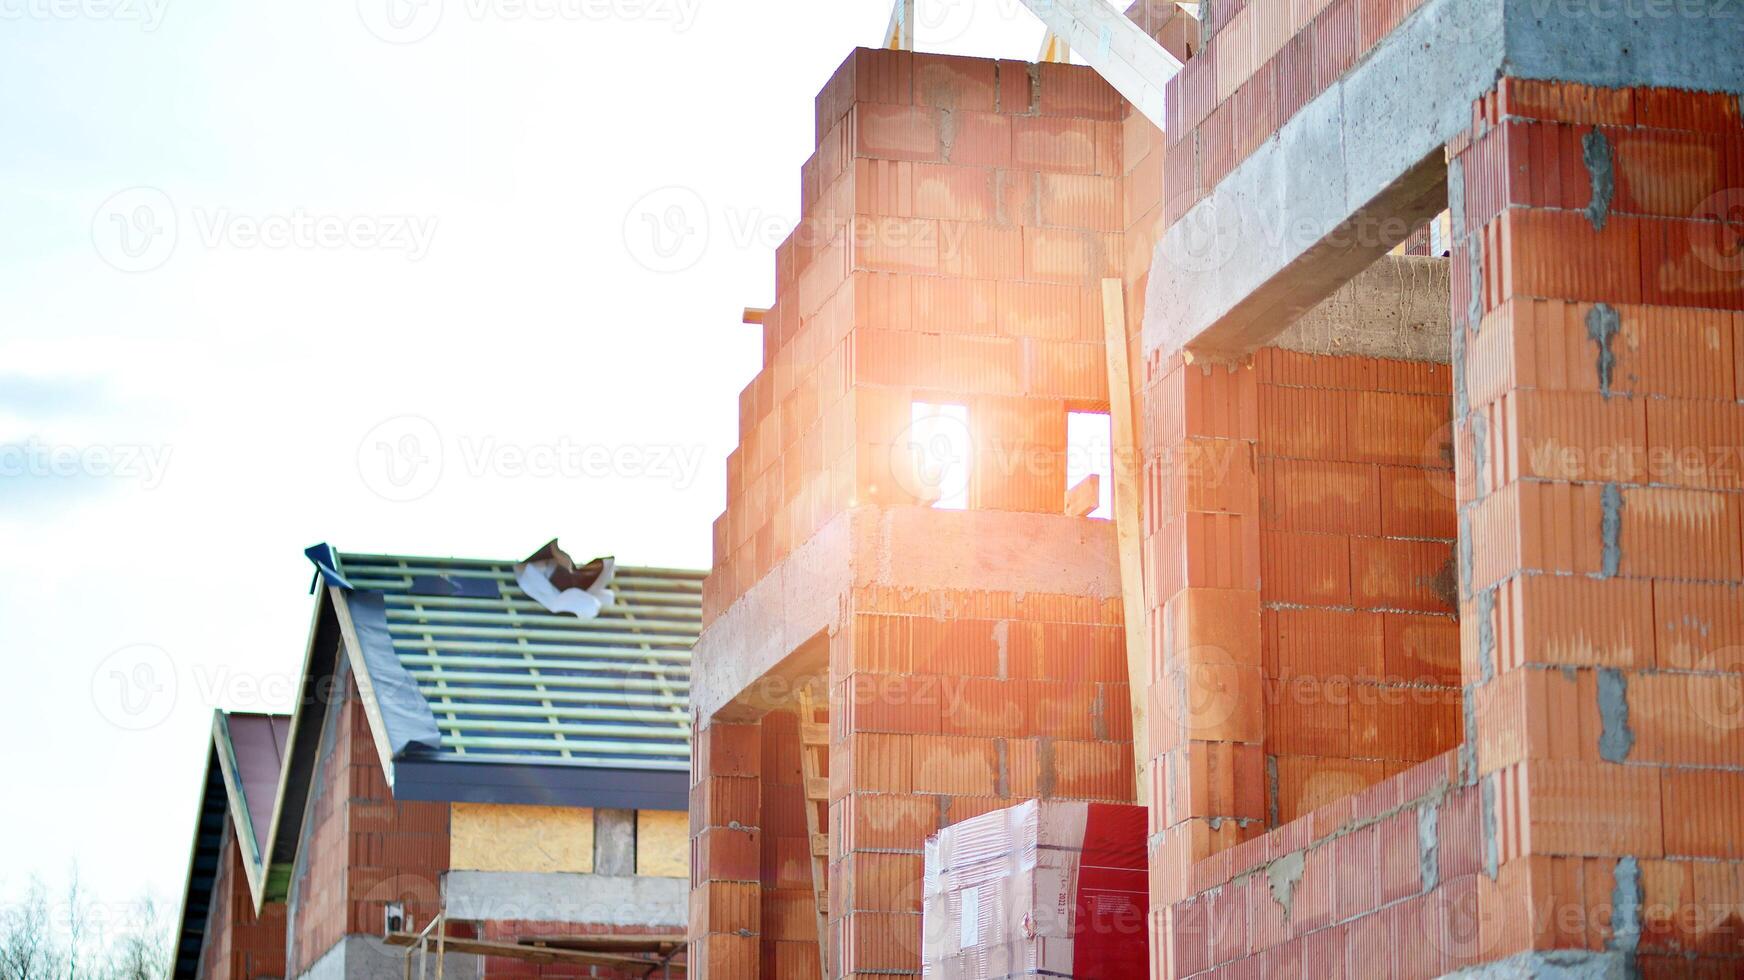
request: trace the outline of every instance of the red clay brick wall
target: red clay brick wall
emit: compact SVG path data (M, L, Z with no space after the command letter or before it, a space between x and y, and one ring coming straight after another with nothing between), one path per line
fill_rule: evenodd
M914 506L918 485L904 469L910 406L916 400L966 405L975 453L969 508L1059 514L1064 510L1067 412L1108 410L1099 279L1124 273L1124 102L1089 69L859 49L818 97L819 150L802 172L803 222L777 256L777 300L765 323L765 368L741 396L741 445L729 460L727 511L715 525L715 565L704 594L710 620L834 515L854 506ZM921 858L925 837L944 824L1035 796L1132 801L1131 727L1119 600L1060 595L865 591L843 596L843 625L830 637L831 975L919 974ZM793 721L773 714L759 724L704 724L693 779L693 950L699 975L812 975L816 954Z
M1453 496L1451 374L1448 365L1355 357L1324 357L1266 348L1254 358L1260 419L1258 453L1263 677L1269 825L1283 824L1455 747L1462 731L1454 542L1458 524Z
M1482 917L1499 925L1493 955L1528 949L1638 948L1644 975L1735 975L1743 966L1738 919L1744 851L1744 477L1737 456L1744 443L1744 280L1738 256L1744 128L1737 97L1643 88L1616 90L1506 79L1476 107L1473 130L1451 149L1466 208L1454 252L1455 358L1460 371L1459 491L1472 554L1462 584L1465 678L1476 706L1473 763L1496 799L1495 830L1500 868ZM1639 940L1614 932L1609 902L1639 890ZM1598 161L1612 163L1610 182L1592 175Z
M836 977L875 973L919 973L923 851L925 838L940 827L1033 797L1128 802L1134 800L1130 710L1119 600L990 592L965 594L863 590L853 597L852 627L832 638L831 875L831 949L839 958Z
M285 964L285 904L266 903L259 917L255 915L241 857L227 815L218 868L212 889L199 975L202 980L251 980L262 977L283 977Z
M444 803L397 803L390 796L354 681L347 672L343 698L332 704L317 766L291 898L294 905L287 967L293 978L309 968L347 934L381 935L386 904L398 901L420 927L440 911L440 875L448 866L448 805Z
M764 324L765 367L740 395L740 445L728 458L728 507L714 525L714 566L705 588L705 623L832 517L857 504L900 505L914 502L919 486L903 469L910 404L917 399L966 404L980 458L971 487L971 508L1059 513L1063 509L1065 414L1071 407L1105 411L1107 399L1098 280L1122 272L1122 99L1088 69L863 49L852 54L817 98L818 150L802 169L802 220L777 253L777 296Z

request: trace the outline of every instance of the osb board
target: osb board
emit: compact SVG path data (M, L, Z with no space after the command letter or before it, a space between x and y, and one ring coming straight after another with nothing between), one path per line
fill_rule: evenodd
M688 813L667 811L637 810L636 874L644 876L688 877L689 831Z
M594 838L594 814L591 808L454 803L452 808L451 829L451 867L456 870L519 872L568 872L591 873L593 866Z

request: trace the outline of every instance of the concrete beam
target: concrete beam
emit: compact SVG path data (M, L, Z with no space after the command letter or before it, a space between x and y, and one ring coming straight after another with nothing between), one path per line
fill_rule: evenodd
M688 882L687 878L597 874L449 871L443 875L443 897L446 914L454 920L514 920L642 928L686 928L688 923Z
M1470 124L1471 105L1505 75L1610 86L1661 85L1708 91L1744 89L1744 47L1736 43L1744 24L1744 7L1731 0L1626 3L1621 0L1429 0L1345 75L1310 102L1162 236L1155 251L1146 302L1145 347L1170 353L1187 347L1213 355L1238 355L1267 342L1447 206L1445 144Z
M1183 63L1121 12L1103 0L1023 0L1026 7L1139 111L1161 129L1164 123L1164 84L1181 69Z
M1308 354L1367 357L1448 364L1451 360L1450 261L1446 258L1386 255L1352 279L1278 335L1271 346Z
M1111 598L1122 594L1113 524L1058 515L989 511L946 511L922 507L882 508L863 506L841 513L723 612L703 633L694 650L691 703L698 727L708 722L822 633L838 628L842 608L855 587L885 586L917 591L959 590L1065 594Z

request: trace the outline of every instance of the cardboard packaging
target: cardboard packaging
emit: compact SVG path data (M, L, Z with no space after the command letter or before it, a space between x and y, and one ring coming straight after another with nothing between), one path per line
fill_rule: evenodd
M1144 807L1101 803L1030 801L1011 808L985 813L944 829L926 842L923 937L923 976L940 980L994 980L998 978L1042 976L1080 980L1123 980L1148 975L1148 882L1145 839L1147 818Z

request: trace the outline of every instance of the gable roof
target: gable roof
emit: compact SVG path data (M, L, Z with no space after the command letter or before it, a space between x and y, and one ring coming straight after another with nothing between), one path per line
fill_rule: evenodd
M230 821L235 846L240 850L251 893L258 909L262 883L263 856L257 842L268 827L290 722L290 716L218 711L214 712L196 828L177 929L173 978L182 980L196 975L214 888L221 866L226 819Z
M548 611L518 587L513 562L421 558L341 553L340 569L356 591L378 591L384 599L386 630L395 657L431 709L440 747L408 753L423 758L478 763L509 763L688 772L690 755L689 681L691 652L701 624L701 571L619 566L612 583L616 599L593 620Z
M264 849L264 900L285 896L330 704L337 703L334 686L355 682L386 779L396 800L453 801L675 810L688 808L690 655L701 626L702 571L617 565L611 587L616 596L593 620L549 611L521 590L514 561L342 553L322 545L308 550L317 567L317 601L308 635L300 691Z

